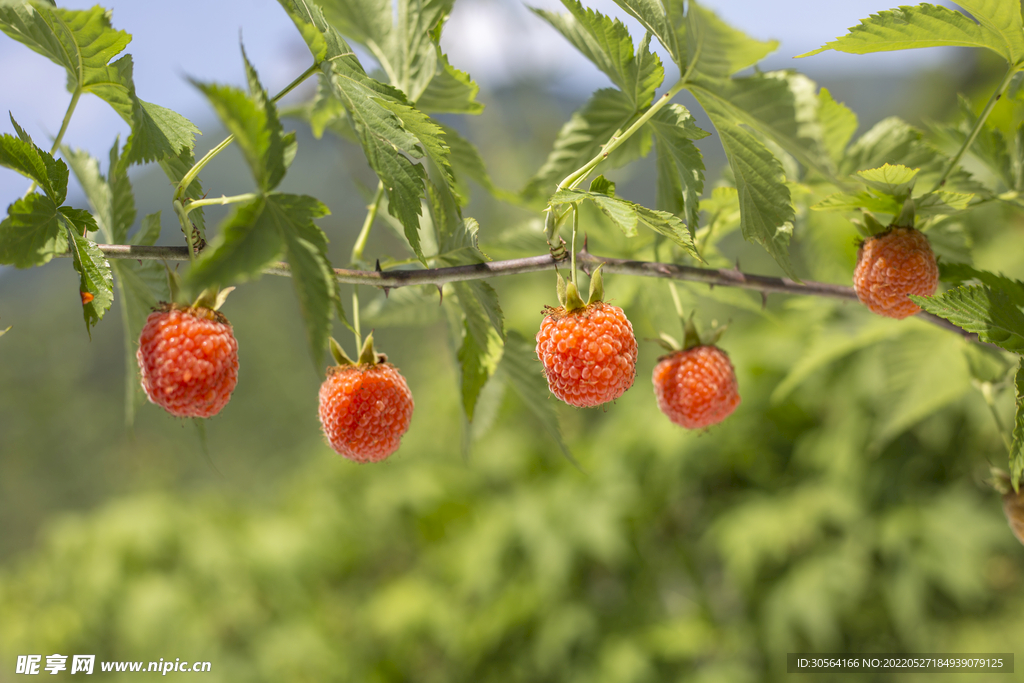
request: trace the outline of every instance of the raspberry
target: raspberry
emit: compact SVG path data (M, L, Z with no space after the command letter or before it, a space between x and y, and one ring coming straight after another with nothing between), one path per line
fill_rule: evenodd
M342 456L359 463L378 462L388 457L399 448L401 437L409 428L414 406L412 394L404 378L393 365L385 362L374 364L344 365L328 369L328 378L321 385L319 396L319 415L323 430L332 448Z
M140 336L137 358L141 373L142 386L150 401L159 405L173 415L180 417L213 417L226 405L236 385L238 369L237 344L230 325L222 314L205 307L182 307L163 303L160 309L150 314Z
M635 376L637 345L630 322L621 308L598 301L568 313L564 307L549 310L536 337L536 352L543 365L551 393L568 404L578 407L592 407L614 400L632 386Z
M674 423L689 429L701 429L721 422L732 413L740 402L735 372L727 354L715 346L702 345L675 352L659 361L654 370L652 379L659 408Z
M892 227L887 231L866 240L859 250L857 264L854 274L854 287L859 299L874 313L891 318L902 319L917 313L921 310L907 295L912 294L926 296L934 294L938 283L938 269L936 259L926 236L916 229L907 227Z

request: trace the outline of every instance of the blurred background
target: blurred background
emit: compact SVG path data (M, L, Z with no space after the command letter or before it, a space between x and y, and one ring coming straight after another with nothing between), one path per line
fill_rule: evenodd
M990 465L1005 465L1005 445L972 376L1005 377L1008 361L923 322L878 320L856 305L772 296L765 309L756 294L680 284L683 300L701 325L731 323L721 344L736 365L743 402L725 424L697 434L675 427L658 412L648 378L661 349L648 341L663 331L680 335L665 283L614 275L605 281L610 300L628 311L641 345L636 385L615 403L593 411L556 407L573 466L523 403L497 379L487 386L468 438L461 423L457 371L436 291L363 292L367 328L410 381L417 409L400 451L381 466L356 466L334 455L320 436L315 404L323 370L311 366L290 284L272 276L239 288L224 309L239 339L240 379L231 403L206 426L207 454L193 425L145 404L129 430L124 425L125 344L116 305L88 339L81 320L77 277L67 260L31 270L0 269L0 347L0 681L13 680L17 654L95 654L98 660L188 659L213 662L209 681L600 681L771 681L785 678L786 652L1012 652L1024 637L1024 550L1011 534L987 479ZM459 0L442 41L453 63L481 83L482 116L445 119L478 145L497 186L517 192L542 163L560 125L605 79L540 19L507 0ZM831 54L793 61L886 5L870 2L719 2L705 3L752 36L782 42L762 68L799 68L858 113L861 132L890 114L920 126L957 118L957 92L982 105L1000 75L976 52L930 50L863 57ZM239 34L268 91L277 91L308 66L308 53L282 10L271 0L218 2L110 2L114 26L131 32L139 96L186 114L202 131L197 156L225 135L187 77L242 85ZM334 263L343 266L365 213L365 189L376 184L358 148L328 135L317 142L302 121L287 119L298 134L299 153L282 189L316 196L332 209L324 221ZM58 128L68 99L60 69L5 36L0 41L2 103L42 146ZM946 250L983 268L1024 278L1021 217L994 206L951 228ZM794 263L810 279L848 284L856 255L855 229L833 215L803 213L794 240ZM481 248L495 259L545 252L535 212L495 201L475 186L466 214L481 221ZM494 280L513 340L530 345L555 284L549 273ZM65 140L101 158L126 127L105 103L84 98ZM139 216L164 210L164 244L179 242L167 180L158 167L137 167L131 171ZM252 182L237 150L227 150L201 176L212 197L250 191ZM650 206L654 201L654 162L649 159L612 174L622 195ZM586 224L593 253L628 257L650 247L650 240L626 241L594 217ZM730 233L717 246L751 273L779 274L767 254ZM403 258L399 243L380 222L365 255ZM708 165L708 192L722 171L722 153L713 136L699 143ZM8 204L25 191L28 181L10 171L0 174L0 199ZM1013 390L996 393L995 410L1009 424ZM610 1L593 6L622 18ZM208 209L209 227L226 213Z

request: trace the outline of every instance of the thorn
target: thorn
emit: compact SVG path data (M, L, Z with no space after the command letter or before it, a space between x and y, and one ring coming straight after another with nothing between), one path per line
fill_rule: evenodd
M585 233L584 238L583 246L582 249L582 253L587 254L589 254L588 247L588 233Z
M735 264L735 270L738 272L740 272L741 268L740 267L740 262L738 258L737 257Z
M380 264L379 257L376 261L375 267L375 271L378 272L383 272Z
M392 287L383 286L382 289L385 295L385 299L389 298L389 293L392 288Z
M439 293L439 306L443 304L443 286L441 285L436 285Z
M761 293L762 303L762 310L766 310L768 300L768 296L767 292L761 290L760 295Z
M715 285L713 284L715 283L708 283L709 289L709 291L713 291Z

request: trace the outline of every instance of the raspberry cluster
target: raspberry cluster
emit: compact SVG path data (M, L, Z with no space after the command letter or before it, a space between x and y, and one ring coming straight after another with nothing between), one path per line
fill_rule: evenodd
M936 259L926 236L915 228L894 226L883 232L866 240L859 250L854 276L854 288L860 301L876 314L897 319L902 319L920 312L920 308L906 295L930 296L936 291L939 277Z
M637 356L637 345L631 324L621 308L599 301L568 313L564 307L549 310L536 337L536 352L543 365L551 392L567 404L578 407L592 407L614 400L631 387L634 381Z
M237 382L238 368L237 342L229 323L220 313L204 307L181 307L165 303L160 309L150 314L140 336L137 354L143 388L150 401L162 407L174 416L207 418L216 415L228 402Z
M735 371L727 354L716 346L700 345L684 350L677 351L662 359L655 368L652 379L659 408L672 422L688 429L702 429L721 422L733 412L740 402Z

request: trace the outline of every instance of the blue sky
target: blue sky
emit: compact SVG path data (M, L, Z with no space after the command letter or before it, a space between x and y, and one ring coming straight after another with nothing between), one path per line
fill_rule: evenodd
M214 115L187 78L241 84L244 80L238 46L240 36L267 89L274 93L309 66L309 54L294 28L276 0L177 0L172 4L147 0L105 0L104 6L113 9L113 25L134 35L127 51L134 55L136 87L140 97L183 113L201 128L209 128ZM549 70L563 86L585 92L606 84L605 78L571 48L554 30L515 0L458 0L442 41L454 65L469 72L485 89L498 87L529 70ZM806 52L843 33L865 16L899 3L880 0L705 0L722 18L759 39L779 39L781 48L764 64L765 68L798 68L812 75L833 72L885 73L904 72L949 58L949 53L935 48L907 53L860 56L826 53L809 59L793 60L794 55ZM41 147L48 147L59 126L69 98L62 69L0 33L0 109L10 111ZM103 160L116 134L126 137L129 129L108 105L92 96L82 98L64 141L72 146L84 148ZM0 168L0 205L5 207L27 189L28 181L14 172ZM611 0L585 3L605 13L625 17ZM81 10L95 4L94 0L65 0L60 6ZM556 10L561 7L559 0L534 0L531 5ZM0 117L0 132L14 132L6 115ZM627 21L635 38L642 32L632 19ZM217 141L202 140L202 149Z

